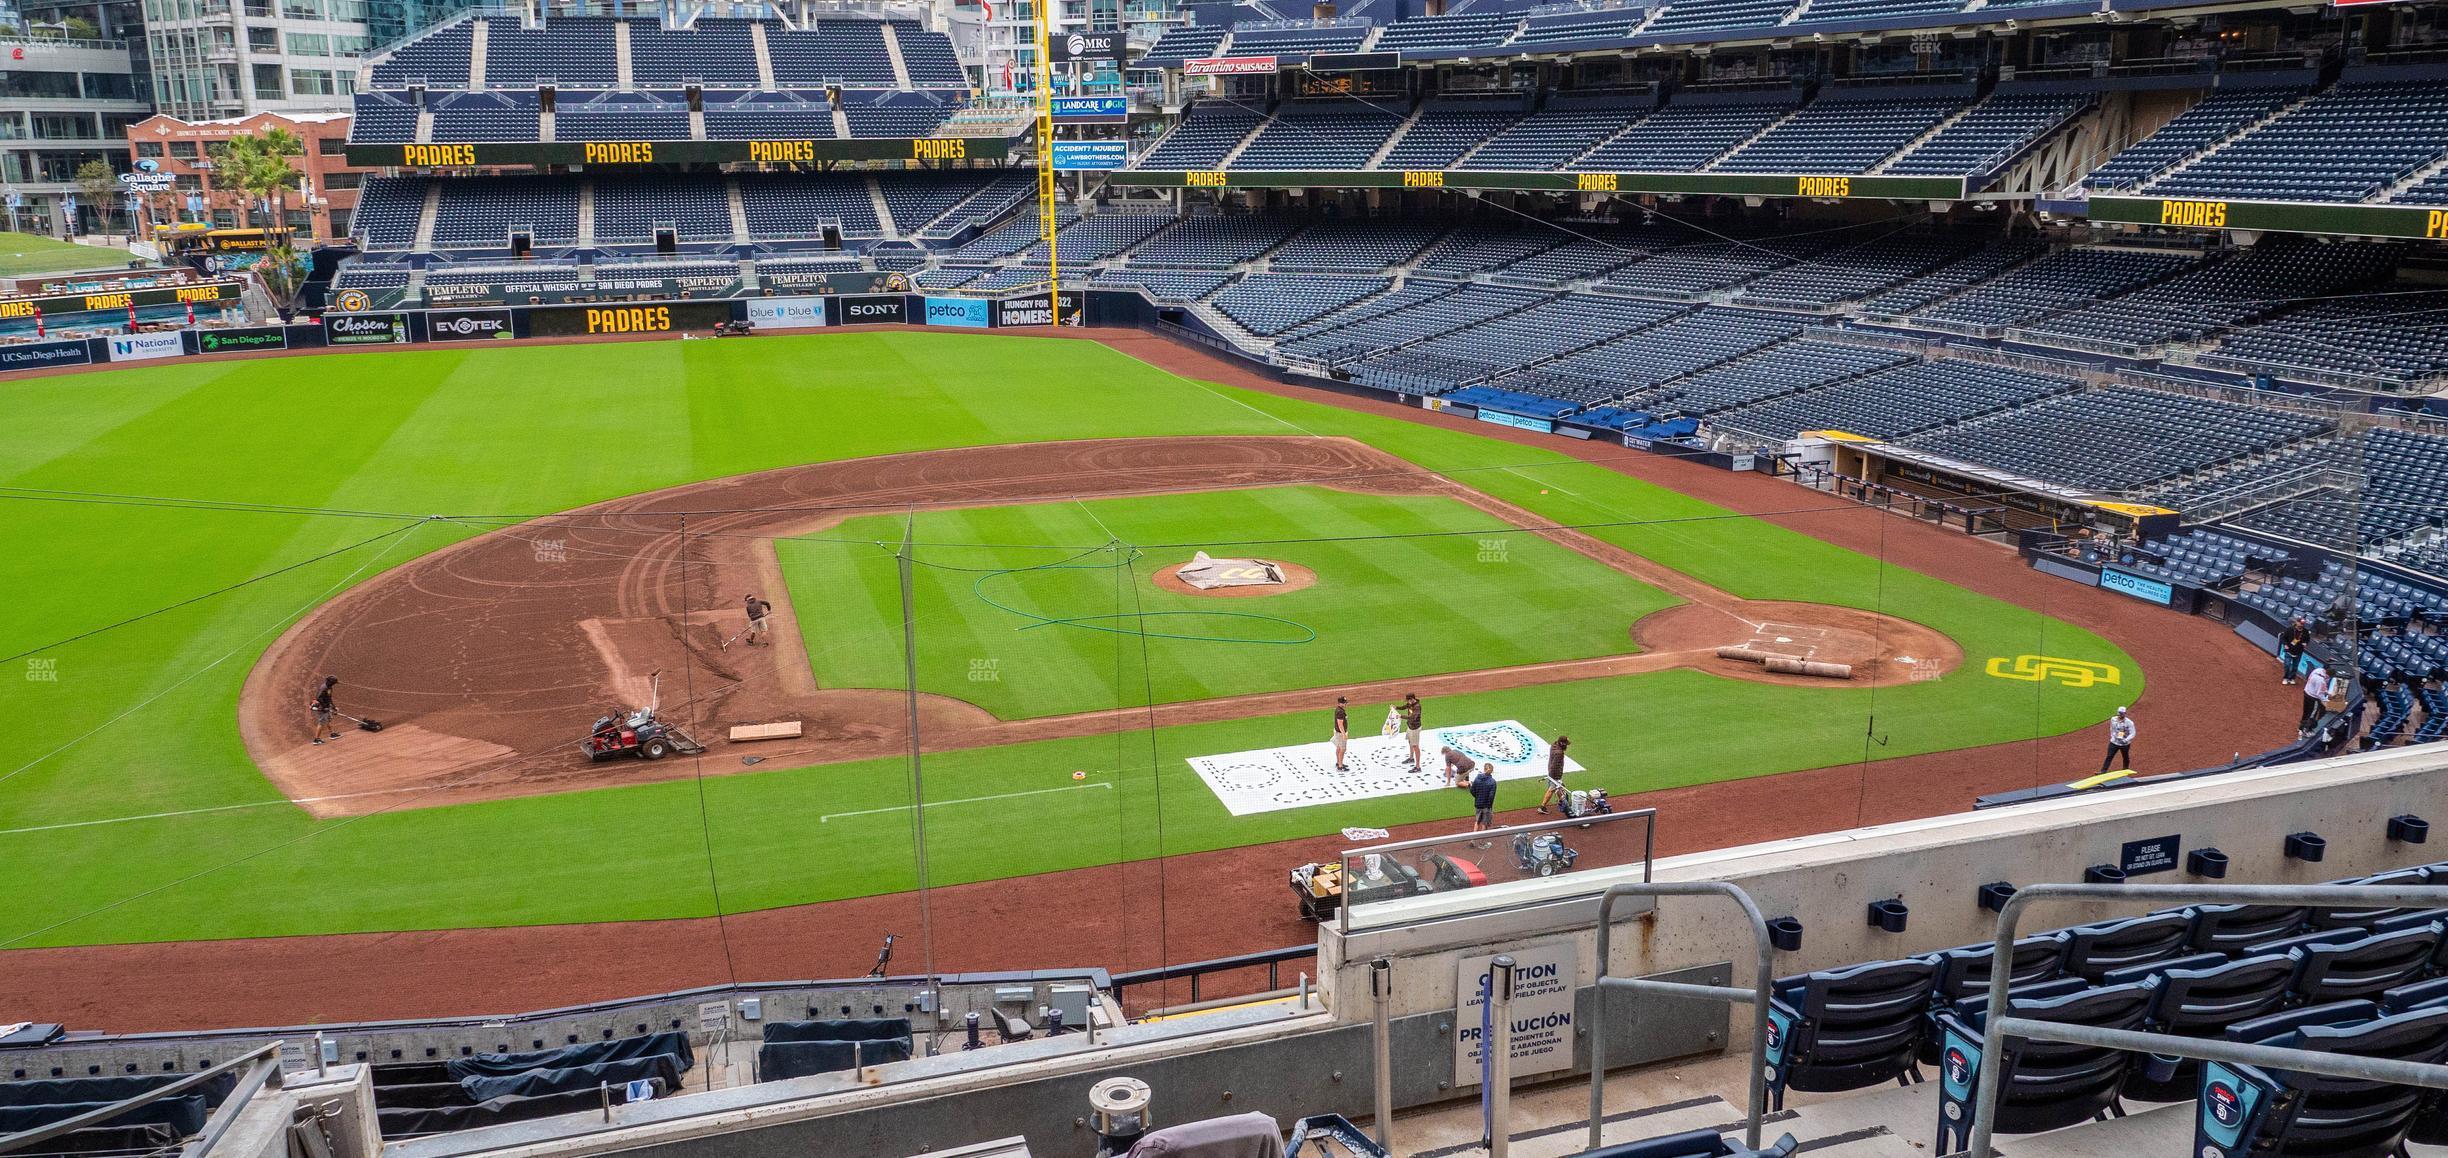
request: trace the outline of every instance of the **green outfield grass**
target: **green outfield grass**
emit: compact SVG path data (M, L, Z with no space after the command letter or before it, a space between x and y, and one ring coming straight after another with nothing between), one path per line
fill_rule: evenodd
M2122 651L2076 627L1540 449L1181 379L1089 343L911 331L706 342L405 351L148 367L0 383L13 420L1 428L0 557L0 656L40 648L1 673L0 856L21 886L0 891L0 947L676 917L712 912L697 784L686 781L317 822L286 803L246 759L234 727L238 692L256 656L282 628L337 589L491 525L417 519L427 513L534 517L626 494L827 458L1050 439L1201 434L1321 434L1353 437L1558 521L1613 524L1592 532L1737 595L1875 607L1944 630L1967 649L1966 668L1943 680L1881 690L1772 687L1677 671L1445 699L1439 721L1517 718L1546 734L1569 730L1594 784L1623 792L1996 743L2089 726L2142 690L2142 673ZM929 756L928 843L936 881L975 880L1465 814L1467 801L1447 793L1229 818L1182 762L1185 757L1320 738L1322 713ZM734 910L893 891L911 884L907 768L879 762L710 777L702 785L725 907ZM1982 660L2028 652L2115 664L2124 682L2081 690L1986 677ZM324 508L342 514L96 501L91 492ZM1162 503L1117 516L1151 538L1168 522L1222 517ZM52 643L334 551L274 577L55 647ZM1149 639L1155 670L1180 670L1213 644ZM1368 631L1365 602L1303 611L1339 631ZM1555 646L1586 647L1624 621L1612 603L1599 627L1560 633ZM1077 662L1051 626L1028 633L1051 666ZM1657 592L1607 579L1608 600L1658 599ZM1465 663L1480 642L1456 645L1436 663ZM1309 643L1316 662L1368 664ZM1509 785L1504 806L1527 804L1535 788ZM889 642L859 662L899 659ZM1577 589L1562 575L1539 598Z
M0 232L0 276L18 276L68 271L124 268L129 258L123 249L64 242L38 235L14 232Z
M1501 523L1453 499L1372 496L1312 487L1273 488L931 512L915 519L915 609L924 624L919 670L920 689L969 701L1006 720L1174 702L1629 653L1632 621L1677 601L1662 591L1534 535L1504 535ZM897 546L906 527L899 517L855 519L822 536L777 545L796 607L822 609L799 619L820 685L895 689L904 683ZM1274 596L1225 598L1160 591L1149 577L1205 548L1224 556L1252 554L1309 568L1320 578L1315 586ZM1143 615L1153 644L1143 664L1136 634ZM1039 548L936 546L930 544L1045 544ZM1169 547L1098 549L1113 541ZM1119 649L1116 630L1134 633Z

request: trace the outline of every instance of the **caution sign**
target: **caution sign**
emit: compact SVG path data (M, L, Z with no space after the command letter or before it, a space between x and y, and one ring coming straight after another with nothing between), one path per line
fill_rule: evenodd
M1515 1078L1567 1070L1573 1065L1574 999L1578 974L1576 953L1568 941L1514 950L1513 994L1509 1010L1511 1075ZM1495 955L1465 957L1457 963L1454 1080L1455 1088L1479 1084L1487 1031L1494 1028L1486 1015L1486 979Z

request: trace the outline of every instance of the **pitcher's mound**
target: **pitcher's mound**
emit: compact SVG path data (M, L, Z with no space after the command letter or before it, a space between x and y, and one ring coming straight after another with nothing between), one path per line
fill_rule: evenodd
M1241 598L1272 595L1305 589L1317 582L1315 571L1297 564L1278 561L1265 561L1272 574L1280 575L1280 581L1261 579L1230 585L1200 587L1184 579L1181 571L1202 565L1200 558L1190 561L1163 568L1153 573L1153 582L1161 589L1172 593L1212 597Z

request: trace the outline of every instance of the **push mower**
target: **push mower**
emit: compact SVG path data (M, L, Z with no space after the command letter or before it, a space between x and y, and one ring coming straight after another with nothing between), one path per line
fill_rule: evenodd
M597 762L625 754L648 760L661 760L675 753L695 755L707 749L678 727L658 720L659 675L658 671L652 678L652 703L623 715L609 714L599 717L589 735L580 742L581 751L590 761Z
M1512 838L1512 851L1521 872L1545 877L1572 870L1579 854L1563 843L1561 837L1553 833L1519 833Z

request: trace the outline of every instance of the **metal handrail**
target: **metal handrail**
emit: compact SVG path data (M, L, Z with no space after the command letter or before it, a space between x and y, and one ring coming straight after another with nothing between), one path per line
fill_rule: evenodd
M1642 808L1575 818L1560 817L1554 820L1497 828L1474 833L1425 837L1341 850L1338 861L1347 864L1352 858L1372 854L1383 854L1451 844L1461 840L1503 840L1519 834L1575 828L1640 818L1646 822L1641 864L1644 883L1651 878L1655 858L1656 808ZM1347 901L1338 907L1338 932L1351 933L1349 915L1352 907Z
M1600 1149L1603 1123L1606 1040L1605 995L1610 987L1663 995L1720 1000L1754 1006L1748 1108L1744 1136L1749 1149L1758 1151L1766 1108L1766 1058L1774 950L1763 915L1744 890L1728 881L1621 884L1608 889L1600 900L1597 930L1597 967L1594 1001L1597 1026L1590 1038L1590 1105L1588 1149ZM1748 988L1662 981L1645 978L1609 976L1613 907L1619 897L1722 896L1732 900L1747 916L1758 953L1753 985Z
M1279 967L1284 962L1313 958L1317 955L1317 945L1314 942L1220 958L1164 965L1148 969L1114 974L1109 981L1110 989L1118 1001L1127 988L1182 978L1191 980L1190 1002L1199 1002L1199 978L1209 974L1263 966L1268 970L1268 991L1279 989Z
M260 1059L215 1110L197 1137L183 1148L180 1158L204 1158L236 1121L240 1113L257 1092L266 1087L279 1088L281 1084L281 1062L278 1056L276 1042L273 1055Z
M117 1102L41 1127L0 1137L0 1154L15 1152L65 1134L107 1122L123 1113L190 1090L224 1073L258 1061L263 1062L222 1102L225 1108L242 1102L266 1081L279 1065L278 1056L283 1044L275 1040L228 1061ZM199 1141L205 1143L216 1140L227 1124L218 1110Z
M2004 1038L2013 1037L2216 1061L2363 1080L2448 1089L2448 1065L2427 1065L2384 1059L2006 1017L2016 926L2025 907L2043 901L2123 900L2150 903L2263 904L2297 906L2354 906L2448 907L2448 886L2154 885L2032 884L2014 892L1999 912L1983 1026L1983 1045L1967 1153L1978 1156L1990 1155L2004 1066L1999 1061Z

